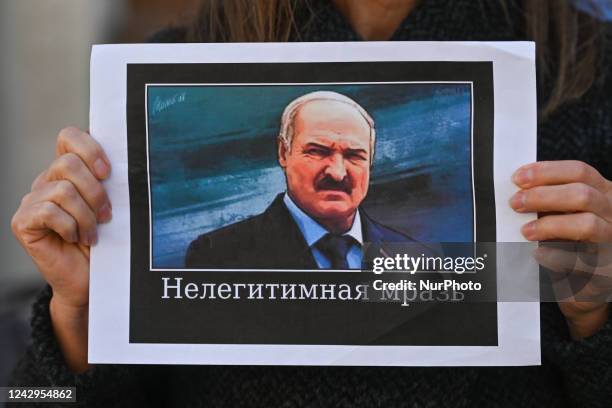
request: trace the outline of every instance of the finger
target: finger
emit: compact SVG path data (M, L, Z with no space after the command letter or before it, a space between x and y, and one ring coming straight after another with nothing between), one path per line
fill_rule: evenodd
M32 191L38 188L42 185L47 182L47 170L45 170L39 174L34 180L31 185L31 191Z
M75 186L78 192L83 198L95 214L100 222L104 222L109 221L112 215L112 208L106 191L100 182L91 172L79 156L71 152L62 155L55 160L46 172L46 179L50 181L67 180Z
M536 254L536 258L541 265L545 267L549 277L551 286L556 300L567 299L592 302L597 301L605 301L612 293L612 277L608 268L595 268L590 272L584 271L590 267L585 264L581 264L579 260L574 268L563 270L566 265L562 265L555 258L565 254L559 254L553 249L549 254L545 248L542 252Z
M557 273L556 277L567 278L567 275L572 273L592 275L596 270L596 266L583 262L578 253L574 250L575 246L569 244L566 248L561 249L547 246L539 246L534 252L534 257L540 265L552 271Z
M592 213L581 213L558 215L548 215L526 224L522 227L521 231L525 238L531 241L540 241L558 239L577 241L598 242L610 242L612 239L612 228L608 222L602 218Z
M518 186L524 189L536 186L549 185L556 185L574 183L585 183L595 188L600 191L605 192L609 189L609 183L597 170L583 162L567 160L569 161L545 161L532 163L521 167L512 176L513 182Z
M559 301L569 301L584 300L591 301L602 297L601 294L609 292L605 290L599 290L599 285L594 285L596 268L582 262L581 261L575 250L576 247L570 243L560 243L554 242L555 247L539 246L534 253L534 257L539 264L544 267L550 279L550 284L554 294L554 300ZM561 244L563 249L558 249ZM548 283L543 282L544 286Z
M518 212L592 212L606 219L612 219L612 215L608 201L604 194L590 185L582 183L571 183L567 184L550 186L540 186L531 188L517 192L510 200L510 204L513 209Z
M576 246L566 243L561 244L565 244L563 249L540 245L534 252L534 256L536 260L540 265L569 279L573 278L578 279L590 278L597 283L598 287L612 288L612 265L606 253L608 244L602 244L604 249L595 253L587 253L577 250Z
M39 234L40 230L48 230L56 233L64 240L70 243L74 243L78 242L78 228L76 220L55 203L48 201L43 201L30 206L17 213L13 220L12 225L15 235L26 245L30 244L30 238L34 241L41 238Z
M60 131L56 145L56 156L58 157L70 152L75 154L80 157L93 174L99 179L103 179L107 178L110 172L110 162L105 153L97 141L87 133L73 127L68 127Z
M81 196L74 185L70 181L64 180L60 180L54 182L48 183L42 188L29 194L26 200L31 204L49 201L59 206L77 222L79 241L84 245L90 246L97 244L97 227L96 216Z

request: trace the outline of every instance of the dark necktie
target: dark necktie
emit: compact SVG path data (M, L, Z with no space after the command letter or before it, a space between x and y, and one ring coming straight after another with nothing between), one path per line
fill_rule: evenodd
M315 243L316 248L320 250L331 262L332 269L350 269L347 260L347 254L351 245L356 241L351 236L345 235L341 236L328 233Z

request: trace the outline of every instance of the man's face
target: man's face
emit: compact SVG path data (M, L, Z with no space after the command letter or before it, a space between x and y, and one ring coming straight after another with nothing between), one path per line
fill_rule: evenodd
M313 218L321 220L329 220L340 219L352 216L367 194L369 182L370 158L370 126L354 107L337 101L317 100L309 102L302 106L295 117L293 137L289 153L281 142L279 148L279 161L286 174L288 193L298 206Z

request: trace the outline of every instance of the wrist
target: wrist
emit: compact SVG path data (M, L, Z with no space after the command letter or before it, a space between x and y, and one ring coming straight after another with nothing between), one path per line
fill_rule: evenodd
M593 335L605 324L609 317L610 308L608 303L604 303L600 306L587 312L576 314L570 318L566 317L569 330L572 339L577 340L582 340Z
M90 366L87 361L88 325L88 306L74 306L64 303L58 297L53 296L50 301L49 307L49 311L54 333L67 365L70 370L74 373L81 373L86 371Z
M58 296L54 295L50 298L49 311L52 322L66 324L72 327L80 327L83 325L87 326L88 320L88 305L80 306L74 306L64 301Z

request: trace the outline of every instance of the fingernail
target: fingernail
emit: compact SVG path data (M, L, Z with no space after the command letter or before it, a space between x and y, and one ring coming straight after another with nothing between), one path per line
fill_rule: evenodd
M104 178L106 177L109 170L109 168L107 164L100 158L98 158L94 163L94 170L98 178Z
M90 246L94 246L96 245L98 240L98 236L96 231L92 231L87 234L87 239L89 247Z
M525 200L526 198L524 193L520 191L519 191L511 198L510 202L510 206L516 211L522 211L524 208L525 204Z
M521 229L521 231L525 238L529 240L534 240L536 235L536 220L534 220L524 225Z
M112 216L112 211L111 207L109 203L106 203L99 209L98 214L98 218L99 222L107 222L111 220Z
M532 181L533 177L533 173L532 169L528 168L529 169L521 169L516 172L514 174L512 179L515 184L519 186L523 186L527 185Z

